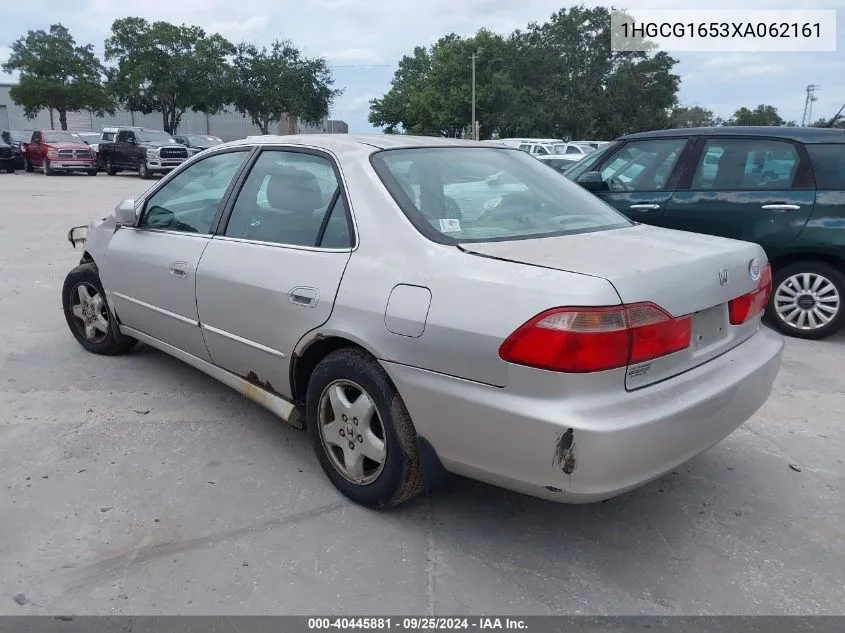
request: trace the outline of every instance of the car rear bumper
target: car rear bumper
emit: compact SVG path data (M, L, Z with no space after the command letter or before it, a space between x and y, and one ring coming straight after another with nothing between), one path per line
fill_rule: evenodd
M657 478L704 451L734 431L767 401L782 361L783 337L764 327L747 340L725 354L679 376L630 393L621 389L615 394L539 398L394 363L382 362L406 403L417 430L432 445L446 470L534 496L570 503L584 503L609 499Z

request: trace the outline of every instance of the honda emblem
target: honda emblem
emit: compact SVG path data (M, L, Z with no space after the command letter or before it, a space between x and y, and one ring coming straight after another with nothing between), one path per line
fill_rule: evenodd
M726 268L722 268L719 272L719 279L720 285L725 286L728 282L728 271Z

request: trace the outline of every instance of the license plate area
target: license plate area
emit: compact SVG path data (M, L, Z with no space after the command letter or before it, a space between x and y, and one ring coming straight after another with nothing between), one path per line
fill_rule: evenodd
M708 348L723 341L728 336L727 315L726 304L720 304L720 305L697 312L693 314L692 333L692 348L697 351Z

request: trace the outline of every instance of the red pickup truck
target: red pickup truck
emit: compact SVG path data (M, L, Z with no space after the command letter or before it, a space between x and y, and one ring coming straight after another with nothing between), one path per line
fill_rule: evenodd
M24 166L26 171L31 172L38 167L46 175L52 175L58 171L84 171L91 176L96 176L98 172L96 155L86 143L79 137L68 131L34 131L24 156Z

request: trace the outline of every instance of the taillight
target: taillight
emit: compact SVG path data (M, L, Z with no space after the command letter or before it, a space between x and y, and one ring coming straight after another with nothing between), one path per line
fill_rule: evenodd
M653 359L686 349L691 343L691 316L675 318L650 302L609 307L559 308L541 313L516 330L500 347L499 354L504 361L554 371L573 373L583 373L607 370Z
M735 298L729 302L729 317L731 325L740 325L754 318L763 312L768 302L772 289L772 278L770 265L767 263L762 272L756 289L748 294Z

